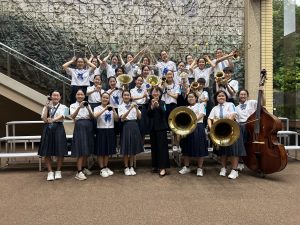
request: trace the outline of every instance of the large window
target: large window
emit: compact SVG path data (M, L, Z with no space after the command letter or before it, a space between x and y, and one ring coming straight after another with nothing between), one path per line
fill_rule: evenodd
M273 45L274 57L273 65L274 69L274 113L278 116L288 117L292 121L300 120L300 81L299 83L300 77L300 0L274 0L273 3L274 41Z

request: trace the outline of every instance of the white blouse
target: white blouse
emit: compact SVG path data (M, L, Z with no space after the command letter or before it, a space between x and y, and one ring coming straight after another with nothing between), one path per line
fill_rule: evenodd
M229 84L235 92L236 93L238 92L239 84L238 86L238 81L236 80L231 80L228 82L228 86ZM230 95L229 90L228 92L228 88L225 88L221 85L219 88L219 90L221 90L225 91L228 97L228 98L232 98L236 96L234 95Z
M208 87L209 85L210 75L213 71L213 68L211 67L202 69L202 70L197 67L197 68L194 69L194 71L195 81L196 81L200 78L204 78L206 82L205 85L205 87Z
M147 100L148 96L148 93L146 89L141 86L141 88L138 88L136 87L130 90L131 96L135 98L137 97L141 97L144 96L145 90L147 93L147 97L141 98L143 99L133 100L133 102L135 102L137 104L145 104Z
M236 110L236 109L234 104L230 102L225 102L222 107L223 107L223 118L225 118L233 114L237 115ZM212 109L208 118L211 119L220 119L221 110L220 109L220 104L219 104Z
M57 106L52 106L49 111L49 115L47 116L48 118L52 116L51 115L55 112L54 116L51 117L54 118L55 118L59 116L63 116L62 119L61 119L55 122L63 122L63 121L65 117L68 113L68 107L64 106L66 105L60 104L55 105ZM42 114L40 115L45 115L43 114L48 112L44 112L49 109L46 107L44 107L42 111ZM42 117L41 117L42 119L44 118ZM55 109L57 108L57 110ZM56 113L55 111L56 110Z
M173 94L180 94L181 92L180 93L180 88L177 84L173 83L172 84L168 84L166 88L164 88L163 92L164 92L169 92ZM174 98L170 96L166 93L164 93L162 96L162 101L166 102L165 103L165 104L169 104L173 103L177 104L177 99Z
M122 90L118 89L119 90L114 90L110 89L107 91L110 95L110 105L115 108L119 108L119 106L123 103L122 94Z
M101 95L105 92L102 88L100 91L101 92L96 91L92 93L88 96L88 102L91 103L100 103L101 101ZM95 86L91 86L87 88L87 92L90 92L96 89L96 87Z
M188 106L188 108L189 108L195 113L197 117L201 115L202 113L202 115L206 115L206 107L204 103L196 103L196 104L192 106ZM201 119L196 122L198 123L203 123L203 116Z
M66 73L72 77L71 85L78 86L89 86L90 84L90 76L92 76L94 71L94 69L93 68L85 69L81 69L67 68Z
M165 63L166 62L161 61L157 63L156 66L158 69L158 74L160 78L164 76L168 70L174 71L174 73L177 69L176 70L176 65L173 61L169 61Z
M236 105L237 117L237 122L246 122L249 116L250 116L256 111L257 107L257 101L255 100L248 100L243 103L245 104L241 104L241 102L237 107Z
M122 116L123 115L129 111L131 104L132 103L127 104L123 102L119 107L118 112L120 119ZM125 120L137 120L137 113L135 108L133 108L129 113Z
M98 117L97 118L97 128L114 128L114 121L113 110L110 111L106 110ZM101 105L99 106L94 108L94 112L99 112L103 111L104 107Z
M87 108L88 106L92 112L90 105L89 105L86 107L80 108L80 109L76 117L75 116L75 120L84 119L91 119L89 112ZM71 115L76 111L80 104L79 102L76 102L70 105L70 113Z

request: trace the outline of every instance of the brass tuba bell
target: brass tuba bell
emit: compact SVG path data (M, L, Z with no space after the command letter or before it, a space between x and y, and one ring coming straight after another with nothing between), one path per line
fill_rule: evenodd
M232 145L233 144L237 141L240 135L240 130L239 126L237 122L229 119L219 119L213 123L211 128L210 131L210 136L211 140L215 145L219 146L223 146L223 147Z
M190 109L188 107L180 106L182 107L178 107L171 111L171 112L168 118L168 123L171 130L175 133L183 137L193 132L194 130L197 126L197 117L195 113Z
M157 86L160 82L160 80L158 76L154 75L148 75L146 78L146 82L149 84L153 87L153 86Z
M191 83L190 87L193 91L197 91L198 90L200 85L199 84L199 83L195 81Z

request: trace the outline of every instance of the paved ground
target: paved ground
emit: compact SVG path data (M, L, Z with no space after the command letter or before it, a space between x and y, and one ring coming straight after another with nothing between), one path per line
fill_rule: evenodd
M138 162L137 177L125 177L121 170L115 169L121 166L121 162L117 162L112 165L116 172L114 176L105 179L98 176L98 169L88 180L81 182L74 179L74 167L69 167L64 171L62 180L51 182L45 180L46 172L37 172L37 168L26 168L10 167L0 170L0 224L7 225L15 224L20 225L51 224L84 224L88 225L93 224L176 224L229 224L233 225L238 224L248 225L259 224L285 225L300 224L300 162L291 160L284 171L270 175L263 179L246 170L240 176L238 180L231 180L218 176L217 165L213 160L207 160L205 167L205 176L201 178L195 176L195 174L179 175L175 167L169 170L170 175L160 179L156 174L149 173L149 161Z

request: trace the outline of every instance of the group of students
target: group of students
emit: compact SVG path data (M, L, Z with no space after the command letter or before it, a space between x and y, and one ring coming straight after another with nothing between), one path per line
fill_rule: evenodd
M185 174L191 171L189 165L191 156L197 159L197 176L203 176L203 165L204 157L208 155L208 149L205 130L207 116L207 123L209 130L214 120L225 118L235 120L241 124L241 134L239 140L230 147L221 147L216 153L220 156L222 165L219 175L226 176L226 167L227 157L230 156L232 169L228 177L234 179L238 177L237 168L240 156L246 156L244 145L244 129L242 124L256 109L257 101L248 99L249 95L246 89L238 91L238 82L231 79L233 68L232 58L235 52L225 55L221 49L216 50L216 59L210 60L207 56L194 60L190 54L186 58L186 62L179 62L178 66L170 60L166 51L161 51L161 61L154 65L150 65L150 57L142 57L148 49L144 49L135 56L127 54L127 63L118 64L118 56L110 54L101 61L100 56L90 59L74 58L62 66L72 78L70 117L75 121L75 125L71 149L71 156L77 158L77 172L75 178L79 180L86 180L91 171L87 167L87 158L91 155L97 156L101 177L107 177L113 175L113 171L108 167L108 160L110 156L116 153L116 136L120 133L120 149L124 159L124 174L128 176L137 175L133 167L135 155L143 151L144 138L146 134L150 134L152 165L152 171L157 173L162 177L166 175L166 169L170 167L167 134L169 127L167 122L170 112L180 105L184 105L194 111L197 117L197 128L185 138L175 138L174 151L180 146L184 160L184 166L178 173ZM66 106L60 104L61 94L56 90L51 93L51 101L47 101L41 116L45 123L38 155L44 156L48 171L47 180L62 179L61 170L63 158L67 153L67 140L62 122L66 116ZM117 82L117 76L127 74L134 78L131 84L124 86ZM166 78L154 86L148 83L146 77L155 73L160 78ZM57 157L57 166L55 174L52 169L51 160L52 155ZM222 79L216 79L210 83L211 78L220 71L224 73ZM107 84L102 79L102 70L106 70ZM234 98L240 100L237 107L234 103ZM72 63L77 63L75 68L70 67ZM135 63L139 56L141 61ZM110 57L111 65L107 62ZM211 107L214 101L215 106Z

